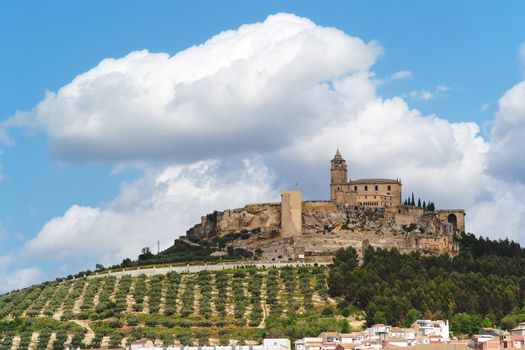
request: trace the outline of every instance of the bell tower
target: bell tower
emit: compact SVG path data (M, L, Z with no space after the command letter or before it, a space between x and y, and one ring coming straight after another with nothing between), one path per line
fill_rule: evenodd
M342 157L338 148L334 157L331 161L331 184L347 184L347 166L346 162Z
M330 197L332 201L338 201L338 197L344 194L344 189L347 182L347 166L346 162L342 157L338 148L334 157L331 161L331 168L330 170L331 174L330 193Z

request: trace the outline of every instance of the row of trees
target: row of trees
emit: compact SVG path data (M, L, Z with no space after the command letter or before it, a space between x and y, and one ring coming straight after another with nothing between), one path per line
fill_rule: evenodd
M420 198L418 198L417 203L415 200L414 193L413 193L408 197L404 200L403 204L406 205L410 205L415 206L419 208L423 208L430 211L435 211L435 205L434 203L430 201L426 202L424 199L422 202Z

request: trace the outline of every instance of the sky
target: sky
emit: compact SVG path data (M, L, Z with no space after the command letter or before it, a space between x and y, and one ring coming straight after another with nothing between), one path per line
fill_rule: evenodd
M338 146L349 164L350 177L389 177L402 179L405 195L412 192L440 208L465 208L468 231L494 238L508 237L525 244L525 70L525 4L521 1L406 1L325 1L322 6L313 1L44 1L0 1L0 238L0 293L103 264L115 264L127 257L135 258L143 246L166 248L206 213L260 201L278 201L280 191L299 185L305 199L327 199L329 161Z

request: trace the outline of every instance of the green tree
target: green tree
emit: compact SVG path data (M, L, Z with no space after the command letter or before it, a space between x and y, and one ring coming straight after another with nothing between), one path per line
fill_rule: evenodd
M410 327L416 320L421 319L422 319L422 314L419 310L412 308L407 312L405 320L405 327Z

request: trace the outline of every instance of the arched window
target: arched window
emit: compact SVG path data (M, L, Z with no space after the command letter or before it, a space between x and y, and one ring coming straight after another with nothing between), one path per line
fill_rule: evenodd
M354 191L357 191L358 190L357 186L354 186Z
M389 192L391 189L391 185L387 185L389 186L387 188Z
M375 185L375 191L378 191L378 187L379 186Z
M365 185L364 187L365 191L368 191L368 186Z
M452 223L453 228L456 229L457 229L457 218L455 214L450 214L447 219L447 220L451 225Z

